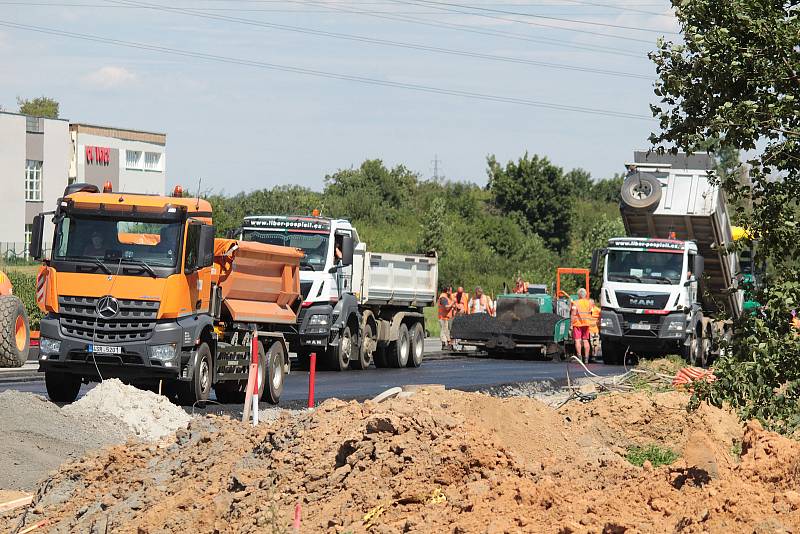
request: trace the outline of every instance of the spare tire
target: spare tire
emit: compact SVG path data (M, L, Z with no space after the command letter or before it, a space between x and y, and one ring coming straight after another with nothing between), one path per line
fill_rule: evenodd
M656 177L651 174L640 172L633 172L625 179L621 188L621 198L624 206L634 210L651 212L655 211L662 197L662 186L660 181Z
M21 367L26 361L28 356L30 339L28 317L22 301L16 296L0 296L0 367Z

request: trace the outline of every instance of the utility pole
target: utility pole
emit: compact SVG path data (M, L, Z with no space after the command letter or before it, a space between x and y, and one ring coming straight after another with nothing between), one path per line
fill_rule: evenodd
M434 158L435 159L430 162L433 164L433 177L434 181L438 181L440 177L439 174L439 165L440 161L438 157L438 154L435 154Z

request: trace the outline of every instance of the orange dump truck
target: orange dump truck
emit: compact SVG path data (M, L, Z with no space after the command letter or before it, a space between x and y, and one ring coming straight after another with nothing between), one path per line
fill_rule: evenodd
M44 263L37 279L37 300L42 311L39 370L45 373L47 392L52 401L71 402L77 397L82 383L113 377L144 387L162 386L162 390L186 404L207 400L213 389L219 402L240 402L244 399L253 333L257 331L259 344L259 384L262 398L277 404L289 366L286 337L294 331L298 306L300 251L291 248L214 238L211 204L204 200L183 197L177 187L173 197L119 193L87 184L68 185L55 211L40 215L34 220L30 253ZM55 227L50 258L41 257L45 217L51 217Z

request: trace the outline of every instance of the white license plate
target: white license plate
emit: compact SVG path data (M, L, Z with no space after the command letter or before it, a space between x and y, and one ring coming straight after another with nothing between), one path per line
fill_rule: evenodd
M651 329L651 325L647 323L632 323L629 327L633 330L649 330Z
M88 347L88 352L98 354L122 354L122 347L116 346L97 345L90 344Z

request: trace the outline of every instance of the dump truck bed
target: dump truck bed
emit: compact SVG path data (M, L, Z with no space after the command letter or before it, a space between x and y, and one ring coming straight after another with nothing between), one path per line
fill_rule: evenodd
M292 324L296 323L295 303L300 294L299 263L304 254L297 249L253 242L224 239L216 239L214 265L212 272L212 281L221 288L223 308L233 321L266 324Z
M419 307L433 306L436 298L438 275L438 265L436 257L409 254L371 253L357 250L354 257L353 278L353 289L362 304Z

